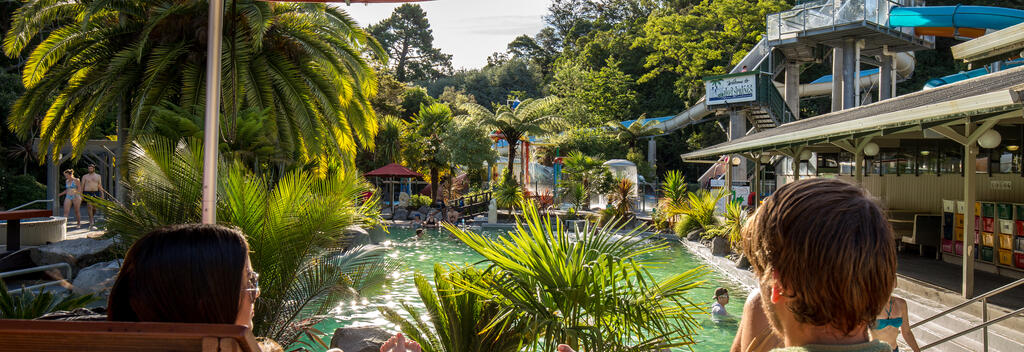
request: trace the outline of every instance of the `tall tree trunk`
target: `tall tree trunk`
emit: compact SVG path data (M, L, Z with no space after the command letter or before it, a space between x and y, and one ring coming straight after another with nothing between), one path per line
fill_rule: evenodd
M115 196L117 201L123 204L126 199L125 194L125 181L129 172L126 160L128 144L127 145L128 134L127 117L130 113L130 104L126 99L128 98L121 98L120 107L117 116L117 141L119 149L116 161L115 176L117 179L115 190Z
M509 148L508 165L506 169L506 174L505 178L506 182L514 182L513 170L514 162L516 151L516 146L518 139L514 139L506 138L509 143Z
M430 168L431 188L431 197L436 203L440 198L438 195L438 177L439 171L437 167L433 166Z

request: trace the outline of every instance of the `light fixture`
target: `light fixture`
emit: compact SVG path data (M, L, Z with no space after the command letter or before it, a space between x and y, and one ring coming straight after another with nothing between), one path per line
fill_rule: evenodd
M734 166L739 166L742 162L741 158L737 156L732 156L730 159L730 163Z
M866 144L863 150L864 155L869 156L874 156L878 155L879 151L879 147L876 143L872 142L868 142L870 143Z
M812 155L811 151L807 150L802 150L799 156L800 158L800 160L808 160L810 159Z
M989 130L980 136L978 140L978 144L983 148L989 149L997 147L1001 141L1001 136L998 131L993 130Z
M931 152L927 150L924 150L920 151L920 153L922 156L928 156L930 153Z
M1007 145L1006 148L1007 150L1012 152L1013 151L1017 151L1019 148L1019 146L1017 145Z

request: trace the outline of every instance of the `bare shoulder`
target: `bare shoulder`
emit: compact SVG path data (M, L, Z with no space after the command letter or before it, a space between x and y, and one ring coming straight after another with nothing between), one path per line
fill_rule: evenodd
M903 310L907 310L908 305L905 299L896 296L892 296L892 297L894 304L898 309Z

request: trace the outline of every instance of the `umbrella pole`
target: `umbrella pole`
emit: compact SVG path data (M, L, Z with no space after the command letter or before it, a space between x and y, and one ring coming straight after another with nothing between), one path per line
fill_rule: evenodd
M221 67L221 50L223 11L223 0L209 0L207 65L206 76L207 82L206 93L203 158L202 195L202 224L216 224L216 201L219 118Z

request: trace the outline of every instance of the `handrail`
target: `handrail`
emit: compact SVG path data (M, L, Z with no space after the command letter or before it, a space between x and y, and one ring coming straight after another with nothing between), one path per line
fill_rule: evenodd
M70 277L72 270L68 263L58 263L54 264L39 266L35 267L4 272L0 272L0 279L7 277L15 276L29 273L45 271L52 269L57 269L61 268L66 269L65 277ZM35 285L7 291L10 294L18 293L19 291L24 292L33 290L33 289L60 284L63 280L55 280Z
M1010 283L1001 287L994 289L983 294L968 300L958 305L913 324L911 324L911 328L913 328L921 325L960 309L970 304L997 294L1024 284L1024 279L1020 279Z
M42 202L43 203L53 202L55 200L51 199L42 199L38 200L34 200L30 202L26 203L10 209L7 210L9 211L14 211L33 204Z
M988 298L995 295L1024 284L1024 278L1018 280L992 290L973 298L969 299L962 303L911 325L911 329L932 321L940 317L944 316L978 301L982 302L982 317L983 323L969 328L931 343L920 348L921 350L925 350L956 338L981 329L983 330L983 350L988 352L988 326L1000 322L1016 315L1024 313L1024 307L991 320L988 319Z

